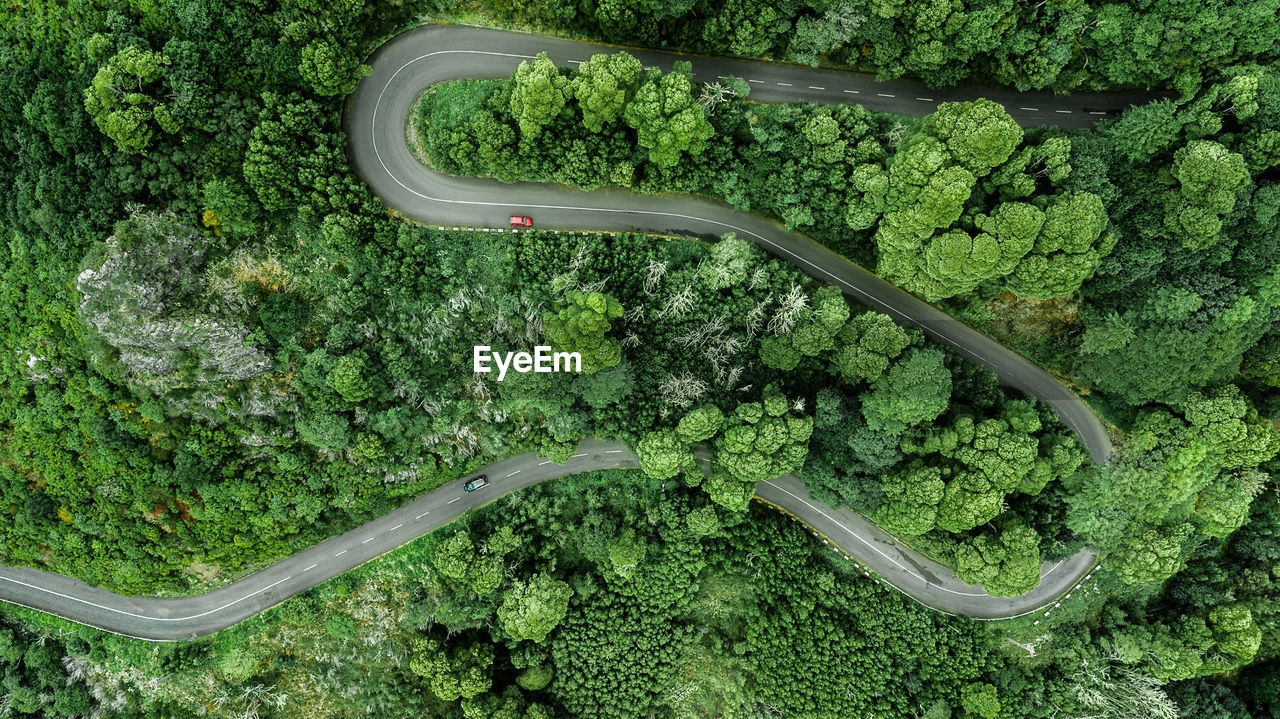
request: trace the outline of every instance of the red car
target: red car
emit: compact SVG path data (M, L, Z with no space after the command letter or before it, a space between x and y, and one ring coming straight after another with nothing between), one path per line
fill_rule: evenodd
M528 227L532 225L532 218L528 216L510 216L509 220L512 227Z

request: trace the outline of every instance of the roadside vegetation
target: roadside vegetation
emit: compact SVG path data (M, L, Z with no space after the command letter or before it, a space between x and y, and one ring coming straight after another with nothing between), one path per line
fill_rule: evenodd
M531 60L505 82L449 83L424 96L418 133L431 164L450 173L706 195L771 215L1002 337L1079 387L1117 429L1116 457L1096 466L1050 408L998 386L992 375L730 235L715 241L440 232L396 219L347 165L341 101L367 71L360 61L387 34L443 7L430 4L83 3L22 6L0 22L3 95L0 221L0 562L52 570L125 593L201 591L343 530L497 458L528 450L562 462L586 435L624 441L642 457L642 472L587 475L538 486L210 640L157 647L13 613L0 630L0 717L594 716L1263 717L1276 712L1280 541L1277 500L1280 327L1280 92L1267 2L1210 9L1046 4L957 10L841 5L760 7L638 4L485 6L489 12L623 40L862 66L944 82L968 77L1036 87L1173 87L1179 94L1089 131L1023 130L991 101L946 105L922 121L875 114L855 106L755 105L742 82L695 87L685 70L646 73L623 52L597 56L574 71ZM784 519L749 502L756 481L794 471L825 501L852 507L997 596L1018 595L1036 584L1039 564L1090 546L1104 561L1097 580L1048 616L989 626L942 617L851 571ZM584 374L473 375L471 346L524 351L536 342L583 354ZM714 471L705 480L692 459L698 445L712 452Z

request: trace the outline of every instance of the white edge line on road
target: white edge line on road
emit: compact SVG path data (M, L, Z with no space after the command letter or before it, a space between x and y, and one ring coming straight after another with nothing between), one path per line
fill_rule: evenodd
M259 594L263 593L292 578L287 576L269 585L219 607L194 615L182 617L153 617L134 613L102 605L7 577L0 576L0 580L6 581L43 592L57 597L118 614L144 620L169 622L180 621L186 621L203 617L223 610Z
M930 584L928 580L911 569L901 564L847 527L839 520L824 512L821 508L778 485L768 480L764 480L764 483L794 498L811 509L815 512L831 521L851 536L857 539L881 556L908 574L924 582L929 586L954 594L965 596L978 596L982 597L990 596L986 593L971 593L952 590L940 585Z

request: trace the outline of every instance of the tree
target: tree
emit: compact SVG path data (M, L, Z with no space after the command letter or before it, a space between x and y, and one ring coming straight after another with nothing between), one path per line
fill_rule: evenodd
M908 352L904 360L894 364L889 370L874 381L870 391L862 395L862 412L870 429L900 432L909 426L935 419L947 408L951 392L951 375L945 366L942 353L936 350L915 349Z
M564 107L570 94L569 79L561 75L559 70L544 52L540 52L532 62L522 61L514 73L510 98L510 111L518 124L522 137L528 140L536 139L542 132L543 128L555 118Z
M476 641L466 644L457 644L451 649L437 639L422 637L413 640L413 653L409 667L414 673L427 679L428 688L440 701L451 702L461 697L471 698L489 690L492 684L490 673L494 657L493 645L483 641Z
M340 357L326 378L326 383L347 401L353 404L361 402L372 397L377 393L367 376L367 357L361 350Z
M347 94L354 90L360 79L371 73L371 68L361 62L348 44L336 44L328 38L316 38L302 48L299 70L300 75L318 94L326 96Z
M640 460L641 468L647 475L656 479L665 479L673 477L682 471L696 471L696 463L693 453L674 430L664 429L645 433L635 448L636 453Z
M1184 543L1192 532L1190 525L1183 524L1170 527L1152 527L1134 537L1112 556L1109 563L1123 582L1133 585L1150 585L1162 582L1172 576L1182 567L1184 559Z
M905 330L896 324L886 315L870 311L860 314L848 323L838 335L838 346L833 359L835 365L845 383L854 384L860 381L876 381L889 366L891 360L897 358L910 343L910 339Z
M876 522L892 535L904 537L918 536L934 529L939 505L943 497L945 487L939 467L925 465L917 460L909 467L886 476L882 484L886 500L880 507L875 516Z
M763 403L748 403L739 405L734 414L726 420L724 428L716 440L716 466L735 480L751 488L760 481L798 470L804 461L813 427L813 417L798 417L789 413L788 403L775 385L769 385L763 393Z
M650 161L661 167L672 167L678 164L683 153L697 154L702 151L705 142L715 133L702 108L692 97L691 63L677 62L672 72L664 75L658 70L651 71L624 110L624 121L637 132L639 145L648 150Z
M1102 258L1111 252L1116 240L1107 232L1108 216L1100 198L1090 193L1078 192L1055 195L1044 213L1044 223L1035 239L1034 248L1022 258L1007 278L1008 287L1020 296L1041 299L1065 296L1075 292L1096 270Z
M999 716L1001 708L996 687L986 682L971 682L963 687L961 694L961 704L964 710L972 715L986 719L995 719Z
M128 45L115 54L96 73L91 84L84 92L84 108L100 130L114 141L119 149L126 152L142 152L150 147L157 128L165 133L175 133L181 129L181 123L174 117L170 107L156 98L162 97L161 81L170 62L163 54L144 49L136 45Z
M619 118L635 91L643 68L639 60L624 51L611 54L595 54L579 66L577 75L569 88L582 112L584 126L592 132L601 132L605 124L613 122Z
M539 644L545 642L548 635L564 619L573 590L567 584L549 575L540 573L534 575L527 581L515 580L505 593L497 614L501 628L516 641L529 640Z
M688 444L695 444L709 439L718 433L724 421L723 413L715 405L705 404L689 412L681 419L676 429L682 441Z
M557 303L556 308L544 316L543 329L555 351L579 352L582 362L582 373L591 374L618 364L621 360L621 346L619 341L606 336L610 329L609 320L620 318L623 314L623 307L614 298L599 292L586 293L575 290L568 292L563 300Z
M1193 140L1174 154L1172 174L1180 182L1180 192L1166 194L1165 227L1187 249L1202 251L1217 243L1221 232L1221 216L1228 214L1234 208L1236 193L1250 183L1250 177L1242 155L1230 151L1219 143L1206 140Z
M1039 548L1040 539L1034 530L1017 521L1005 523L996 533L985 532L956 545L954 556L957 578L967 583L980 584L989 595L1006 597L1019 596L1035 588L1040 580L1041 557Z

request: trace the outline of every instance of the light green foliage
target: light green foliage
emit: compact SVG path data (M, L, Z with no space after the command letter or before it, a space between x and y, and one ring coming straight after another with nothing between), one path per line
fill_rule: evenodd
M141 152L150 147L157 127L165 133L173 133L181 129L181 123L174 118L170 108L157 98L163 97L163 89L158 86L170 61L163 54L144 49L136 45L128 45L113 56L96 73L90 86L84 90L84 108L100 130L114 141L120 150L128 152Z
M685 415L680 421L676 429L681 440L688 444L695 444L709 439L718 433L724 422L724 415L716 406L708 404L699 407Z
M1275 456L1280 449L1280 434L1272 422L1262 419L1235 385L1223 385L1206 394L1198 391L1191 394L1182 405L1184 416L1197 439L1203 442L1220 467L1228 469L1255 467Z
M660 167L671 167L679 163L682 153L698 154L702 151L705 141L713 137L714 131L701 106L695 102L692 96L691 65L686 62L677 62L672 72L664 75L655 70L647 76L631 101L626 105L623 116L626 123L637 132L639 146L648 150L649 160Z
M875 515L876 522L893 535L904 537L918 536L932 530L935 526L939 504L943 497L945 487L939 467L926 466L917 461L910 466L886 476L881 486L886 498Z
M1034 249L1023 257L1007 280L1009 288L1020 296L1039 299L1066 296L1076 291L1086 279L1094 273L1103 257L1110 253L1115 241L1106 230L1108 218L1101 199L1091 193L1062 193L1053 197L1044 213L1044 222L1034 244Z
M608 555L613 572L624 581L630 578L636 571L643 560L646 552L646 545L642 537L638 537L634 531L628 529L610 543Z
M1171 527L1150 528L1137 535L1114 553L1110 563L1119 578L1128 585L1151 585L1164 581L1181 569L1184 561L1184 542L1191 533L1190 525L1183 524Z
M889 366L891 360L898 357L911 342L905 330L896 324L886 315L871 311L863 313L852 319L838 334L838 346L833 358L835 366L846 383L855 384L860 381L872 382L878 379Z
M968 583L981 585L992 596L1019 596L1036 587L1040 580L1041 557L1039 547L1039 538L1034 529L1017 522L1003 524L996 532L985 532L957 544L954 558L957 578Z
M515 580L503 596L503 601L496 614L503 630L516 641L529 640L539 644L545 642L548 635L563 619L573 592L569 585L547 574L535 574L527 581Z
M1008 159L1022 139L1022 131L1000 104L986 99L963 103L941 103L936 111L926 118L921 130L943 141L954 160L963 167L978 176L982 176Z
M441 640L423 637L413 640L413 653L409 666L414 673L425 678L432 693L442 701L452 701L461 697L473 697L489 690L492 684L491 672L494 656L493 645L485 642L476 642L466 645L456 645L451 649Z
M760 251L754 244L731 233L727 233L721 240L710 246L707 259L700 268L700 275L710 289L719 290L740 285L747 281L750 273L758 265L761 255Z
M605 124L614 122L620 117L624 108L634 93L642 70L641 62L624 51L611 54L595 54L578 67L578 74L571 83L570 91L583 115L583 125L592 132L601 132Z
M545 663L523 670L516 678L517 683L523 688L530 691L537 691L545 688L551 681L554 675L554 667Z
M354 90L360 79L372 72L370 67L362 63L360 59L350 47L336 43L327 38L317 38L309 43L302 49L299 70L303 79L320 95L344 95Z
M620 318L623 313L623 307L617 300L600 292L586 293L570 290L554 310L544 316L544 331L554 350L564 352L578 352L582 359L582 373L590 374L618 364L621 360L621 347L619 341L606 335L610 330L610 320Z
M350 403L359 403L373 396L375 392L374 386L367 377L367 360L363 352L357 352L339 357L326 379L326 384Z
M518 124L522 138L535 139L542 133L544 127L556 117L564 107L570 92L569 79L561 74L545 52L540 52L532 62L522 61L514 73L510 98L511 113Z
M1217 649L1231 665L1238 666L1252 660L1261 646L1262 632L1255 622L1252 613L1243 602L1216 606L1209 611L1208 624L1213 634Z
M1218 242L1221 228L1221 216L1230 213L1235 204L1236 193L1250 183L1250 177L1242 155L1232 152L1219 143L1206 140L1193 140L1174 154L1172 172L1180 186L1180 194L1168 194L1165 218L1166 228L1188 249L1203 250Z
M862 412L870 429L900 432L910 426L935 419L947 408L951 392L951 375L944 365L942 353L936 350L915 349L907 353L903 361L897 362L871 384L871 390L862 396Z
M788 402L775 385L765 388L763 396L763 411L754 403L740 405L734 416L727 419L723 430L716 440L716 465L736 481L752 487L761 480L796 471L803 464L813 426L813 418L795 416L789 412Z
M974 716L986 719L995 719L1000 716L1001 706L998 699L998 693L996 687L986 682L973 682L964 686L961 692L961 704L964 710Z
M645 474L656 479L665 479L673 477L682 471L695 470L696 464L693 453L675 430L663 429L645 433L634 450L640 459L641 467Z

